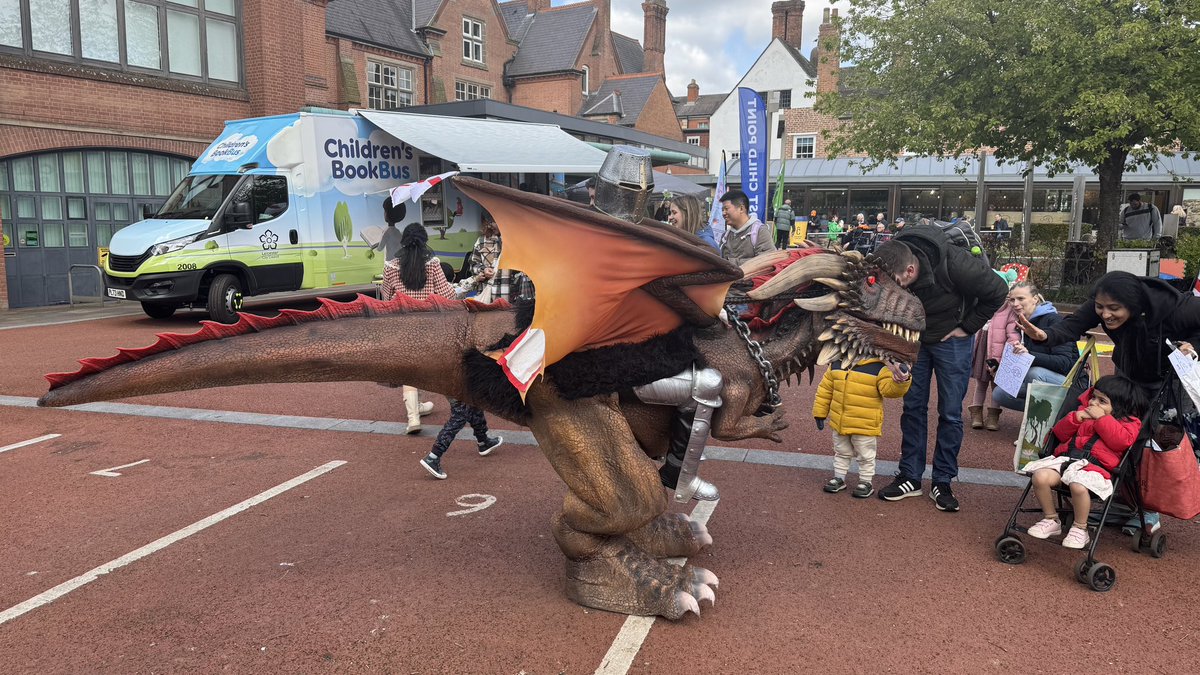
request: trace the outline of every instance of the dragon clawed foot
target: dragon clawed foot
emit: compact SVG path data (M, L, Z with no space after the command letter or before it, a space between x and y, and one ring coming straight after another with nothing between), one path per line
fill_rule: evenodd
M683 557L694 555L705 547L712 544L713 540L704 524L692 520L688 515L681 513L663 513L639 529L626 535L634 545L656 558Z
M705 569L686 565L682 567L670 564L649 554L622 537L615 537L604 545L598 554L587 559L567 561L567 593L571 599L585 606L632 615L659 616L674 620L689 612L700 614L700 606L703 600L715 605L715 589L718 585L717 576Z

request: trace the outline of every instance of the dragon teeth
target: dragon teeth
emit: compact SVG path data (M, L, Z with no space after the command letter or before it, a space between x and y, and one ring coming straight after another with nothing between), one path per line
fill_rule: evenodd
M830 340L834 338L834 332L832 328L828 328L818 338L819 341L825 342Z

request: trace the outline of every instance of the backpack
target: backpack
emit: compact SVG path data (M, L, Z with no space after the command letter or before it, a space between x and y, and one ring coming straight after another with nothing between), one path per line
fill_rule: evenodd
M921 219L921 223L928 223L940 229L950 244L966 250L974 256L980 259L990 267L990 262L986 253L983 249L981 239L969 220L959 219L953 223L929 219Z

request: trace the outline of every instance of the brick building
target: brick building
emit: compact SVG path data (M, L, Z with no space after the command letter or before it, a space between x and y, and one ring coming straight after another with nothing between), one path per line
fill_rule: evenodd
M0 3L0 215L5 253L0 259L0 308L66 303L69 266L93 264L113 233L163 202L190 164L220 132L225 120L296 112L304 106L394 108L450 101L486 98L577 116L586 102L620 93L623 114L589 116L682 141L662 76L666 0L646 0L645 50L637 40L610 31L611 0L587 0L552 9L549 0L192 0L126 0L119 2L9 0ZM646 93L637 107L630 100L633 89Z
M708 149L710 143L709 134L712 115L729 94L700 94L700 87L694 79L688 84L686 96L674 98L674 107L676 118L685 141L689 144ZM688 173L703 174L707 172L708 166L707 161L693 161L684 168L677 168L676 173Z

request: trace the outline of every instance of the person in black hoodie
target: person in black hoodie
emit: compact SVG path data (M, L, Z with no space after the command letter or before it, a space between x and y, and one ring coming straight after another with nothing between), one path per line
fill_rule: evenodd
M1127 272L1111 272L1101 277L1094 287L1089 300L1058 324L1045 330L1018 316L1018 324L1028 337L1049 347L1066 342L1073 342L1098 325L1114 343L1113 362L1117 373L1130 378L1142 387L1148 398L1153 399L1173 370L1168 359L1170 351L1165 340L1187 343L1180 348L1186 353L1195 354L1194 345L1200 341L1200 297L1183 294L1161 279L1138 277Z
M1033 340L1049 346L1074 341L1099 324L1114 344L1113 359L1116 372L1129 378L1141 386L1148 399L1153 399L1173 372L1167 339L1178 343L1180 351L1196 358L1195 344L1200 343L1200 297L1183 294L1160 279L1137 277L1129 272L1106 273L1094 286L1090 299L1059 324L1044 330L1018 316L1018 326ZM1127 534L1136 534L1142 523L1136 513L1122 529ZM1146 524L1152 533L1160 526L1158 513L1146 512Z
M1008 289L1006 284L987 264L964 249L953 245L936 226L919 224L904 228L892 240L882 243L874 253L880 265L921 301L925 311L926 327L920 338L921 346L912 374L913 384L904 399L904 410L901 419L902 439L900 468L893 482L879 492L881 500L894 501L922 494L921 481L928 452L928 411L932 380L936 374L938 393L938 420L930 496L938 510L952 512L959 511L959 502L952 493L950 482L958 473L957 459L963 436L962 406L967 390L971 371L974 336L1005 301Z

